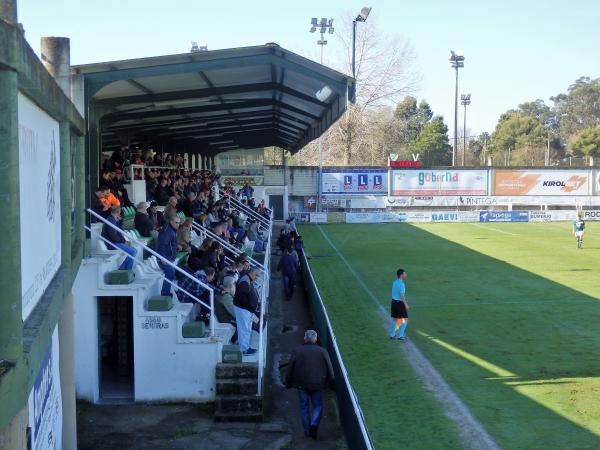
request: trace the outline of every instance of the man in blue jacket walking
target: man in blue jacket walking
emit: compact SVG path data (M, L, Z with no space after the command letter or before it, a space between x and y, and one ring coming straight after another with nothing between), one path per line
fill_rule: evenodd
M296 258L292 256L290 248L286 248L283 255L278 263L277 270L282 272L283 277L286 300L290 300L292 298L294 291L295 278L298 267L298 263Z

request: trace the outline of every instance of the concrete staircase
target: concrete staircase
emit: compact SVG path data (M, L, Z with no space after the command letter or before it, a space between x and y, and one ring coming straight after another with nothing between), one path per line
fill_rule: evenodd
M215 421L233 421L258 422L263 420L263 397L257 395L257 385L258 367L256 363L220 363L216 365L216 393L215 404L216 408L214 416Z

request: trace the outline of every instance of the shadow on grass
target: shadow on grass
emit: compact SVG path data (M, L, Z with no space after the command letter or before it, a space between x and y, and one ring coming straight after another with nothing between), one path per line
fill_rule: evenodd
M322 227L357 273L376 295L384 308L388 308L389 286L398 267L408 269L407 298L411 306L411 337L503 448L600 448L600 402L596 401L600 392L600 300L552 280L525 270L408 224L388 225L338 225ZM563 250L554 245L546 255L525 254L526 263L534 269L544 259L556 260L556 270L563 269L570 245ZM497 236L499 253L514 245L514 252L522 252L526 242L515 241L513 236ZM593 286L592 274L582 274L583 282ZM469 234L478 235L476 231L469 229Z

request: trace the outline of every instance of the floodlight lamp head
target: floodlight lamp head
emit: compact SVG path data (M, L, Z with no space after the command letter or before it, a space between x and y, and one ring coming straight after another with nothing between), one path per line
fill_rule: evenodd
M315 17L314 16L311 20L311 25L316 26L318 22L318 19Z
M319 101L324 102L330 97L333 93L332 89L329 86L325 85L325 86L315 93L315 96Z
M309 31L312 33L314 33L316 31L316 27L314 26L312 26Z
M335 19L329 19L328 22L328 27L332 27L333 21Z
M331 27L329 29L329 34L333 34L334 33L334 29L335 28Z
M323 27L327 25L327 18L321 18L320 24L322 28Z
M370 7L363 7L361 10L361 11L355 20L359 22L366 22L367 19L370 13L372 8Z

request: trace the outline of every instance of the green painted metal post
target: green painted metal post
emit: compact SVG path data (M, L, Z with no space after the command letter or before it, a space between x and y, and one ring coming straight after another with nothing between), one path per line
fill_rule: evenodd
M11 236L0 240L0 282L0 317L2 317L2 326L0 326L0 359L17 360L22 356L22 304L21 295L20 254L19 155L18 132L18 76L16 71L10 70L0 70L0 196L3 212L3 218L0 222L0 236Z

